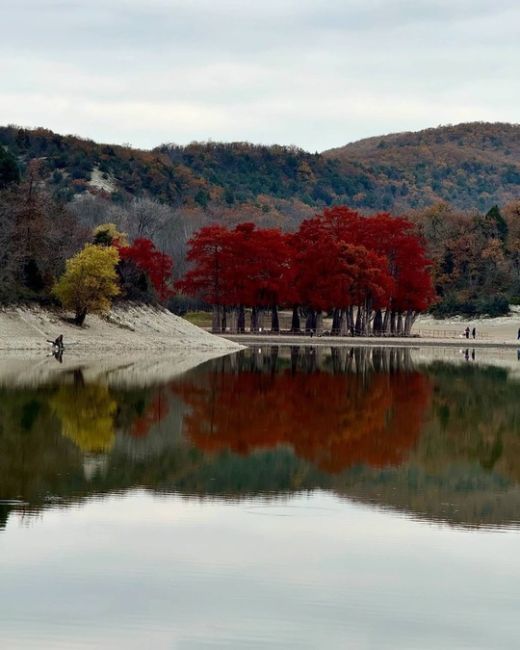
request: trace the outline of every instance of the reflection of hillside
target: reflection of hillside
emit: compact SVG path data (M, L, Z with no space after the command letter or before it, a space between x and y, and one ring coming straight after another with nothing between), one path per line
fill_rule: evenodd
M203 365L168 384L142 389L104 388L80 380L33 390L0 389L0 499L23 499L40 508L51 495L71 499L141 487L159 492L179 492L185 495L241 497L261 494L269 497L318 488L431 519L475 525L504 525L517 521L520 510L520 406L517 400L517 383L510 380L506 371L493 368L436 363L414 370L408 351L344 350L330 354L295 349L248 351Z

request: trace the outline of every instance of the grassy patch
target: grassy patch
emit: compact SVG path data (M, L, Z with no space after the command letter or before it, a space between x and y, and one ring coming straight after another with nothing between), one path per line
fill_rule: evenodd
M192 312L188 312L182 316L191 323L197 326L202 327L211 327L212 321L212 315L210 312L200 311L194 311Z

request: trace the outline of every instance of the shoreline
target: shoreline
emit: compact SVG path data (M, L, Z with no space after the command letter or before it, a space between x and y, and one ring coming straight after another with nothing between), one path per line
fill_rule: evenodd
M520 348L520 341L514 340L470 339L456 338L424 338L416 336L408 337L351 337L295 335L277 335L265 334L261 335L239 334L219 334L221 338L244 345L286 345L290 346L294 345L312 347L409 347L413 348L428 347L486 348L498 348L515 349Z

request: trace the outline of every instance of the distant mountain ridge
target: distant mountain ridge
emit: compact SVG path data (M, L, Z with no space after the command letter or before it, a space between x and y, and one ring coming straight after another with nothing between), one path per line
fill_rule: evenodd
M100 144L74 136L64 136L45 129L24 129L12 126L0 127L0 144L16 157L22 167L38 158L42 174L51 189L66 200L86 192L103 195L115 202L123 202L134 197L148 196L176 207L187 207L203 211L242 210L246 205L260 215L270 213L281 223L299 213L305 216L327 205L343 203L367 212L379 210L402 212L425 207L441 201L450 203L457 209L485 211L495 204L503 205L520 198L520 125L476 122L369 138L317 154L312 154L293 147L253 145L249 143L194 143L185 146L163 145L149 152L124 146Z

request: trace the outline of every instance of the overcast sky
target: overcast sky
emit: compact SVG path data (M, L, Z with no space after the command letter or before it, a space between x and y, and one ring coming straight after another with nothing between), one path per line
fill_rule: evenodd
M193 140L246 140L254 142L292 144L319 151L364 137L467 120L520 122L520 38L520 2L516 0L0 0L0 123L47 127L62 133L73 133L105 142L129 143L139 147L152 147L165 142L187 143Z

